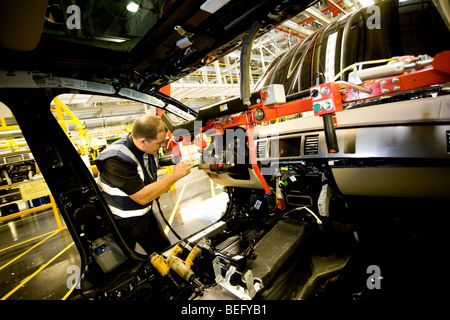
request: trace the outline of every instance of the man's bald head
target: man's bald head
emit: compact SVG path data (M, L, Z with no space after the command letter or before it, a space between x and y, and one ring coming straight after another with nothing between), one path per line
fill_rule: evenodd
M144 114L146 115L142 115L135 119L132 126L131 134L134 139L144 138L151 141L156 139L158 133L163 132L167 132L167 128L164 123L159 117L152 115Z

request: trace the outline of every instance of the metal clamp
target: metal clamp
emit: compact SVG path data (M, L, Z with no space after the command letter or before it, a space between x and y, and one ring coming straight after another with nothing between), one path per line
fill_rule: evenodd
M231 265L224 278L221 273L220 258L216 257L213 261L213 268L215 276L216 283L233 294L239 298L243 300L251 300L255 296L257 292L261 290L263 287L262 283L254 278L251 270L249 270L244 274L243 279L244 283L246 284L246 288L239 286L240 285L233 286L230 282L232 275L236 273L236 268Z

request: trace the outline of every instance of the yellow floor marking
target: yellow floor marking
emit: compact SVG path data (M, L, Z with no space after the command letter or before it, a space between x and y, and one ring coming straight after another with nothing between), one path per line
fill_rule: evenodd
M74 245L74 242L70 244L61 251L46 263L43 265L36 271L31 275L29 276L17 286L7 294L0 299L1 300L5 300L22 287L29 281L33 278L45 268L55 260L72 246Z

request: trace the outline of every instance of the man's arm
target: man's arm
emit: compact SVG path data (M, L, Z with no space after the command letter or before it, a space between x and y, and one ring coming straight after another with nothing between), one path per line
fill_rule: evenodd
M192 169L192 165L181 162L174 167L173 172L162 179L147 185L135 193L131 195L129 195L131 199L141 205L145 205L157 198L167 191L173 184L185 176L190 173L190 169Z

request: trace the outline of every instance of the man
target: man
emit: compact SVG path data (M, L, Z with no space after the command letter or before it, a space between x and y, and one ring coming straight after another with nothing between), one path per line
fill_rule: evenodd
M173 172L162 179L157 181L157 160L155 156L160 147L165 145L166 141L167 128L160 118L150 115L143 115L136 118L132 126L131 133L115 142L102 151L95 161L99 171L99 177L97 182L109 206L124 237L133 249L137 241L148 255L170 246L170 242L152 211L152 201L164 193L177 181L190 173L192 165L182 162L178 163L174 168Z

